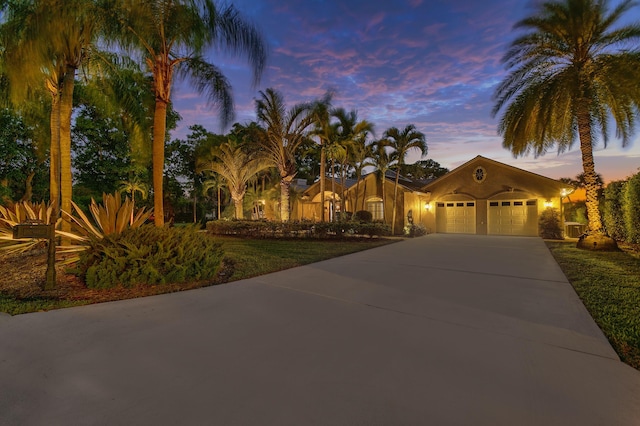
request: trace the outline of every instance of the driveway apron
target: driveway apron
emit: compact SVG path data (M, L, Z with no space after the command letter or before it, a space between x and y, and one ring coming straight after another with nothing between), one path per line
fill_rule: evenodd
M224 285L160 296L9 317L0 315L0 425L173 425L177 424L230 425L640 425L640 373L622 363L595 324L542 241L537 238L434 234L310 265Z

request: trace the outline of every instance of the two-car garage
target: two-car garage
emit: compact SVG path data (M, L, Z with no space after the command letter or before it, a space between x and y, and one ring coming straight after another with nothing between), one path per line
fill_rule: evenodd
M477 224L482 225L486 224L486 234L493 235L537 236L537 228L538 208L536 199L509 199L494 201L490 200L472 201L465 200L440 202L436 203L436 233L454 233L477 234ZM486 209L480 208L479 203L486 203Z

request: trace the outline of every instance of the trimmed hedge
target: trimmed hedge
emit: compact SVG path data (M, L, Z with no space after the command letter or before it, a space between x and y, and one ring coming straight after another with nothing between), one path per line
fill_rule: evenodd
M130 229L116 235L112 235L91 243L91 247L81 255L79 263L79 273L89 288L112 288L117 286L130 287L140 284L153 285L187 281L212 279L218 273L223 257L222 246L207 235L199 232L192 226L176 228L158 228L152 225L147 225L137 229Z
M640 173L638 173L629 178L625 186L624 195L624 203L623 210L626 233L626 241L630 243L640 243Z
M626 233L624 213L623 211L625 190L626 181L616 181L608 184L604 191L603 215L603 219L605 227L609 236L619 241L623 241L626 240Z
M231 235L243 237L262 238L341 238L345 236L386 236L391 234L390 226L376 222L371 223L346 221L338 222L293 221L284 223L271 221L218 220L207 222L206 228L208 232L215 235Z

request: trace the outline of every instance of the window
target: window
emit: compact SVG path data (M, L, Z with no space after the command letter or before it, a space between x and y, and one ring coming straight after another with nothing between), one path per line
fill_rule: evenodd
M490 206L493 207L499 206L499 203L495 201L491 202L490 201Z
M466 205L468 207L474 207L475 203L473 202L467 202Z
M445 204L440 202L438 204L437 202L437 207L445 207Z
M528 200L527 202L526 200L526 205L529 206L535 206L537 204L536 200Z
M384 212L382 198L375 197L367 200L366 206L368 211L372 214L372 220L384 220Z
M512 205L517 206L523 206L523 202L521 201L514 201L514 204Z
M454 203L447 203L446 206L449 207L454 207Z
M510 206L510 202L508 201L504 201L500 204L503 206Z
M455 206L460 207L464 207L464 203L463 202L459 202L455 204L457 205Z

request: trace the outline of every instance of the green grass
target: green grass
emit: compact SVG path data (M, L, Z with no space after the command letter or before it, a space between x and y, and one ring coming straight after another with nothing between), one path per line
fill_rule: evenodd
M238 280L307 264L368 249L398 241L389 239L303 240L272 240L266 239L256 240L227 237L215 237L222 242L225 255L225 261L229 266L224 270L231 275L223 278L225 282ZM89 295L78 293L79 289L75 288L47 294L43 291L32 293L27 296L20 297L0 291L0 311L14 315L83 305L105 301L125 299L182 290L215 284L217 282L194 282L163 286L146 286L140 289L118 289L92 290Z
M231 261L235 268L229 280L238 280L307 264L387 244L398 240L378 239L348 239L336 241L328 240L277 240L270 239L256 240L227 237L215 237L224 243L225 257Z
M576 249L575 243L559 242L547 242L547 245L591 315L607 337L622 360L636 369L640 369L640 258L626 252L593 252Z

